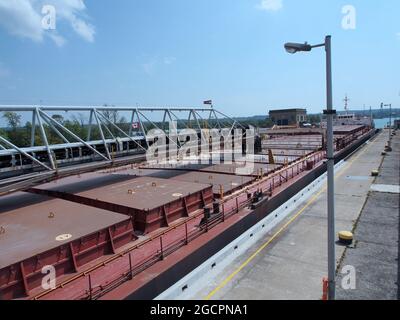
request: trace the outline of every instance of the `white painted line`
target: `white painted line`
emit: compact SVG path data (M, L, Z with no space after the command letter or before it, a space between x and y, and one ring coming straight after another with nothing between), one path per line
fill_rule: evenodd
M371 190L384 193L390 193L399 194L400 192L400 186L398 185L388 185L378 184L374 184L372 185L371 186Z

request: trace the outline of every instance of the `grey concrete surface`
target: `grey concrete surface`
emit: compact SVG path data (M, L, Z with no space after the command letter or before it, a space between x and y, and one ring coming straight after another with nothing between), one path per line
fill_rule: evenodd
M210 280L193 298L197 299L208 298L218 300L237 299L241 300L252 299L264 299L268 300L285 299L322 299L322 278L327 275L327 208L326 192L323 188L317 195L313 202L308 204L299 217L295 220L272 242L247 264L246 260L289 220L287 220L271 232L243 255L234 260L218 277ZM336 174L335 194L336 204L336 225L337 231L346 230L352 230L366 201L371 185L375 181L371 176L371 171L379 168L382 161L381 153L387 140L382 134L354 154ZM336 255L338 265L346 247L338 245ZM288 219L295 215L306 204L301 204L291 215ZM228 276L235 274L227 281ZM242 264L246 265L238 271Z
M354 232L355 238L354 246L346 250L341 266L352 265L356 271L356 288L352 290L344 290L341 284L344 275L338 273L338 299L377 300L393 300L400 299L399 278L400 273L399 262L399 194L392 191L398 190L400 169L400 137L396 136L392 142L393 151L385 156L376 181L378 185L389 186L385 188L372 188Z

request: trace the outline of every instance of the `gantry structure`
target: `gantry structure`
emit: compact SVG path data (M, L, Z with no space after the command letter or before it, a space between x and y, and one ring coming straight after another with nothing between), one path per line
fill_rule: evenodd
M245 129L239 122L223 113L212 107L184 107L180 108L172 107L152 108L109 106L58 106L0 105L0 178L9 178L29 173L38 176L56 172L70 166L89 162L103 165L112 164L118 159L143 155L149 147L148 134L154 130L161 130L168 132L170 123L174 123L178 132L185 129L191 129L196 131L201 139L206 139L203 135L204 130L216 129L220 131L226 130L231 131L237 128Z

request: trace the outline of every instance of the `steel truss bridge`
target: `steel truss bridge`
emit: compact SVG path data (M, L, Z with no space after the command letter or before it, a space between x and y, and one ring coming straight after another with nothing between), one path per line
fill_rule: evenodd
M9 192L19 190L34 183L59 177L116 165L122 165L145 159L144 155L149 146L148 137L150 130L155 129L168 131L169 123L174 122L178 131L184 129L195 129L202 142L204 138L202 129L216 129L220 132L229 132L238 128L245 129L240 123L214 108L150 108L103 106L12 106L0 105L0 195ZM27 123L23 127L22 122Z

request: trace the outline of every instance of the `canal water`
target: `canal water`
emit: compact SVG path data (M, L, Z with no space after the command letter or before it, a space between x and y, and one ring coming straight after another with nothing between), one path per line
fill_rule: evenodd
M390 118L385 118L381 119L374 119L375 125L376 128L381 129L388 125L390 121ZM394 124L394 120L397 119L393 117L392 120L392 125Z

